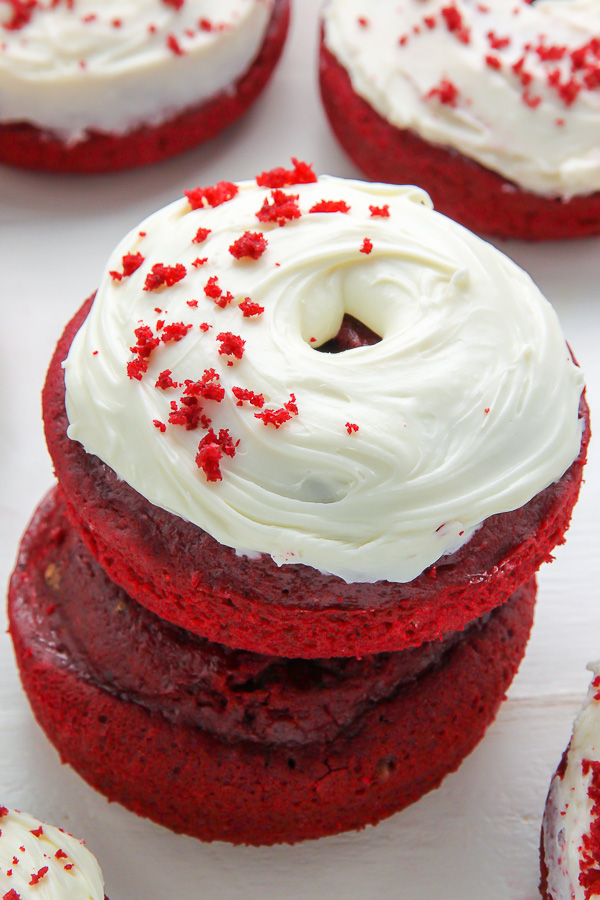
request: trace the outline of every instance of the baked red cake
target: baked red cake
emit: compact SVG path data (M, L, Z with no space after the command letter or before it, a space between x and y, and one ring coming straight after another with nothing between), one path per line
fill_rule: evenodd
M596 151L600 109L600 22L594 1L572 4L550 0L477 3L473 0L410 0L402 5L390 0L373 5L360 0L329 0L324 11L320 61L321 94L332 128L345 150L367 176L378 181L418 184L430 192L437 209L478 232L530 239L568 238L600 233L600 171Z
M562 541L579 489L589 433L580 372L571 360L552 309L525 275L498 252L430 210L417 190L316 178L308 167L295 162L293 169L260 174L255 183L198 188L133 231L114 252L93 306L88 303L69 325L52 361L43 398L47 440L69 516L89 549L116 583L159 616L228 646L287 656L330 657L400 650L460 629L509 598ZM336 336L346 314L364 323L377 342L336 353L315 352Z
M412 650L355 659L286 659L227 649L163 621L135 602L111 581L87 551L65 516L57 489L40 506L24 538L9 594L10 629L25 690L38 720L65 760L107 797L170 828L204 839L257 844L298 841L374 824L435 787L477 743L492 720L521 659L532 622L536 583L531 580L497 610L469 625L466 630Z
M42 822L28 814L0 805L0 894L4 900L34 900L41 897L50 897L54 900L108 900L104 894L102 873L96 859L81 841L57 827Z
M103 0L77 0L66 3L0 1L0 162L28 168L67 172L95 172L110 171L157 162L214 137L246 112L266 85L282 51L289 23L289 0L226 0L217 4L208 0Z
M574 724L571 740L551 783L543 818L541 848L541 873L540 892L544 900L591 900L600 894L600 663L589 665L594 675L585 703Z

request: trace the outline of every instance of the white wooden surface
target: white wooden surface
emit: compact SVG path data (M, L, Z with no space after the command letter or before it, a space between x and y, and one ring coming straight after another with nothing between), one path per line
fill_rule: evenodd
M192 900L357 899L532 900L537 896L539 824L549 778L569 737L571 723L587 687L586 662L600 655L599 550L600 459L592 442L587 478L566 544L541 574L536 623L525 661L498 718L481 745L456 774L418 804L373 829L293 847L258 849L211 845L176 836L105 801L65 767L34 722L18 682L10 642L2 627L0 637L0 800L83 835L102 863L111 900ZM104 261L118 239L146 215L198 183L251 177L259 170L286 163L291 154L314 162L317 171L349 176L358 174L334 142L319 105L315 67L319 0L297 0L293 28L283 62L265 96L247 118L210 145L151 169L93 178L54 177L3 169L0 176L0 581L8 580L21 534L37 502L53 481L42 433L39 394L52 349L66 321L96 285ZM566 334L587 375L591 412L600 405L600 238L585 241L536 246L510 242L501 247L530 273L558 310Z

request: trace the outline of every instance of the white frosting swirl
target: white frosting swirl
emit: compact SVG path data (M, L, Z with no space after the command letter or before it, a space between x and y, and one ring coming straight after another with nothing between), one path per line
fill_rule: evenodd
M600 190L600 54L597 41L600 34L600 4L595 0L539 0L534 5L524 0L406 0L401 4L394 0L330 0L324 14L326 45L350 74L354 90L395 127L414 131L427 141L455 149L524 188L543 195L556 195L567 198ZM443 80L451 82L458 92L455 103L441 103L436 92ZM469 39L459 28L451 31L441 10L457 9ZM585 66L577 67L570 54L594 39L597 43L585 53ZM540 45L563 49L562 57L537 52ZM569 82L584 86L571 103ZM549 83L549 78L558 78L558 83ZM429 28L425 20L436 23Z
M264 39L274 0L187 0L180 7L165 0L76 0L71 4L63 2L51 7L50 0L39 2L28 23L13 31L2 26L12 21L12 4L0 0L0 119L4 122L29 122L74 141L88 129L122 133L142 124L157 124L189 106L194 105L227 87L246 70L257 54ZM218 27L208 30L200 25L202 19ZM167 43L174 38L181 53Z
M271 192L247 181L236 197L218 207L194 210L182 199L151 216L123 240L109 260L108 270L121 271L123 255L140 252L146 260L136 272L116 283L106 272L88 319L77 335L65 364L68 433L153 503L197 524L221 542L243 553L265 552L278 563L301 562L351 581L410 581L431 563L462 545L488 516L519 507L562 475L580 451L581 425L577 415L583 375L572 362L553 309L525 273L494 248L431 209L427 196L417 188L369 184L322 176L317 183L289 187L303 214L282 227L261 224L255 215ZM178 400L182 390L154 388L159 373L170 368L176 382L197 381L208 367L216 369L226 393L223 401L204 404L216 432L225 427L239 444L235 458L222 458L223 482L209 484L194 461L202 431L170 424L162 435L152 421L168 422L170 400ZM150 356L148 371L140 382L126 375L140 321L156 330L156 319L194 325L181 342L161 344ZM383 336L381 342L332 355L314 349L336 335L346 311ZM267 408L282 409L294 393L299 413L276 430L255 417L256 407L235 405L233 386L264 394ZM235 260L228 247L247 230L263 232L269 245L259 260ZM155 263L185 265L188 275L177 283L153 293L142 289ZM227 366L217 335L228 331L246 340L244 357ZM222 310L206 297L203 287L211 276L236 299ZM347 202L349 213L308 213L322 199ZM247 296L264 307L262 317L244 318L237 304ZM191 243L199 227L212 230L204 244ZM370 206L389 207L389 218L371 216ZM361 252L365 238L372 240L371 254ZM196 256L208 259L201 267L191 265ZM359 430L349 435L345 423L358 424Z
M54 826L45 824L26 813L10 810L0 806L0 897L13 890L24 900L104 900L104 882L98 862L82 842Z
M548 893L555 900L586 900L588 893L580 883L580 875L589 868L582 860L585 854L586 837L599 814L593 810L596 801L589 793L594 781L593 767L589 763L600 764L600 660L587 667L595 674L585 702L574 724L572 737L563 766L564 770L554 775L546 804L543 823L545 860L548 871ZM600 863L593 845L589 850L589 854L595 861L593 867L597 873ZM596 777L595 786L597 791L600 780Z

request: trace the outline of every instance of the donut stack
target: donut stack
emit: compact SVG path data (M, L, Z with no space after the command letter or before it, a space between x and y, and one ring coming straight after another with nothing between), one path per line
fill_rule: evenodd
M433 789L481 739L519 666L532 622L536 569L562 541L579 490L589 434L582 379L552 309L527 276L503 255L434 211L422 190L316 177L309 165L293 160L291 167L261 173L251 182L196 186L127 235L110 258L97 293L68 324L51 364L44 393L46 437L60 485L43 501L26 533L10 590L10 626L23 683L35 715L64 760L106 796L155 821L205 840L266 844L314 838L375 823Z

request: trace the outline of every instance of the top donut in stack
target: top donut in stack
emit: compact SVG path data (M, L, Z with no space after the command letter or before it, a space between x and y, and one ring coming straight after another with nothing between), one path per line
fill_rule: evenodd
M436 208L475 230L490 234L531 239L566 238L600 233L600 162L597 137L600 124L600 15L596 0L539 0L534 4L526 0L485 0L408 0L401 4L391 0L329 0L324 10L321 55L321 86L324 103L335 133L349 154L366 174L375 180L416 183L431 192Z
M456 631L501 604L530 578L563 538L579 489L589 433L581 372L573 361L554 312L528 277L502 254L436 212L420 189L316 178L308 165L294 161L291 168L263 172L254 181L193 188L132 231L114 251L97 292L68 326L51 365L43 397L47 438L69 517L112 580L160 617L230 647L289 657L355 656L409 648ZM362 330L369 342L351 339Z

